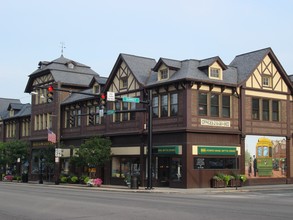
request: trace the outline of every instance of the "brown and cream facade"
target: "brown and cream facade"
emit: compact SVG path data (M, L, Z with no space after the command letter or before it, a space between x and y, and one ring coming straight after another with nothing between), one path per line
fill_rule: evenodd
M90 112L100 113L99 102L91 95L60 92L54 92L54 102L48 103L40 98L46 91L37 90L38 98L32 97L31 126L31 178L33 178L33 163L38 163L37 150L49 146L47 140L47 126L57 134L58 145L64 150L61 159L60 172L83 172L80 168L70 166L69 159L74 153L74 148L78 148L87 138L98 135L109 137L112 142L112 151L111 160L102 168L97 169L96 175L102 178L105 184L124 184L129 177L135 175L139 177L140 185L146 186L148 175L148 112L131 110L147 109L149 104L121 101L122 97L137 98L142 101L149 100L148 91L152 93L151 103L152 107L152 178L154 186L189 188L210 187L210 180L216 173L230 173L246 174L249 160L247 153L249 136L280 137L282 145L278 147L286 152L285 165L281 176L249 179L248 184L278 183L293 183L293 168L292 136L293 130L292 107L292 82L270 47L261 50L239 55L227 66L218 56L202 60L188 59L183 61L161 58L157 62L155 59L125 54L119 55L108 78L101 77L86 66L62 57L52 62L40 63L40 68L30 76L25 92L32 92L40 85L54 85L61 88L91 93L114 92L119 100L107 102L107 111L112 113L101 117L97 113L94 118L94 123L90 123ZM113 113L125 110L130 112Z

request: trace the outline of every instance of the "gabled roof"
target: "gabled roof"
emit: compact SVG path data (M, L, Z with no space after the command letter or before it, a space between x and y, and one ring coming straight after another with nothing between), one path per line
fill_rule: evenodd
M156 65L155 65L153 69L156 73L162 64L166 65L168 68L175 69L180 69L181 67L181 62L177 60L170 59L164 58L160 58Z
M39 68L31 74L29 75L29 79L26 87L25 92L31 92L33 88L32 87L34 80L39 77L43 75L49 74L51 73L53 77L55 82L59 82L63 85L74 85L80 87L89 87L94 77L99 77L99 75L88 66L66 58L62 56L50 62L46 61L39 62ZM69 68L68 63L74 64L74 68Z
M147 81L152 68L154 67L156 63L155 59L142 57L133 55L125 54L121 53L118 57L112 70L109 77L106 85L105 88L107 90L115 75L119 67L123 61L124 61L132 73L134 77L138 82L139 84L144 85Z
M220 58L221 57L215 56L217 57L214 57L206 59L200 61L198 68L199 68L201 69L206 68L212 65L213 63L218 62L222 69L225 70L227 69L227 67L224 63Z
M166 80L162 80L158 81L157 78L158 73L154 71L159 69L157 65L156 66L157 68L151 73L148 81L147 86L153 86L173 82L184 80L199 81L224 85L229 85L236 86L237 82L237 72L236 68L227 66L223 63L219 57L216 57L203 60L194 60L194 59L179 61L175 62L173 59L173 63L177 63L177 67L181 66L170 78ZM202 67L211 65L216 61L218 61L223 68L223 80L210 79L206 73L204 72Z
M22 108L23 104L21 103L10 103L7 109L8 111L12 109L15 110L20 110Z
M232 62L231 61L230 66L237 68L238 76L238 83L240 84L248 79L253 72L264 58L270 51L271 53L271 48L266 48L260 50L243 54L236 56Z
M7 112L8 107L10 104L11 103L20 103L20 100L18 99L2 98L0 98L0 120L2 117L2 119L8 116L9 114L8 110Z

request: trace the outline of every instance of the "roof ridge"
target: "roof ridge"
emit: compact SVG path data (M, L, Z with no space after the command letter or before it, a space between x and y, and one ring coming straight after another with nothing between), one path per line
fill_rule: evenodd
M272 50L271 47L266 47L268 48L265 48L253 51L241 54L237 55L236 57L242 56L254 53L266 50Z

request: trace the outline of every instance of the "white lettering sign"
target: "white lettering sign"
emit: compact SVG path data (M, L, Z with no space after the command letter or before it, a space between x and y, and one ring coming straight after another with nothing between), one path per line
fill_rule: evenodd
M205 119L201 119L201 125L207 126L211 126L224 127L230 127L231 125L230 126L230 121L218 121Z

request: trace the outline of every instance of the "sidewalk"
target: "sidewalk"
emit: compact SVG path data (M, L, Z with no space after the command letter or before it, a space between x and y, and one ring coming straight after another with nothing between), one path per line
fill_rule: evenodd
M224 192L248 192L253 191L276 190L293 190L293 184L270 185L248 186L239 187L235 187L215 188L193 188L185 189L179 188L157 187L153 187L153 189L147 189L144 187L140 187L137 189L131 189L126 186L108 185L103 185L100 187L90 187L85 185L79 184L62 184L56 185L51 182L45 182L42 184L50 187L67 188L72 188L89 190L112 191L122 192L143 193L171 193L194 194L204 194ZM38 182L31 181L27 184L38 184Z

